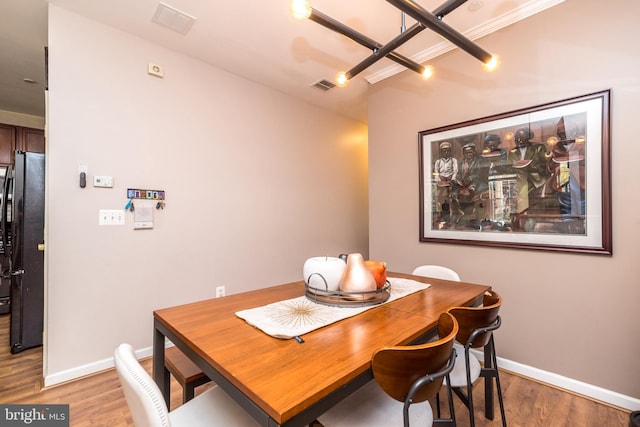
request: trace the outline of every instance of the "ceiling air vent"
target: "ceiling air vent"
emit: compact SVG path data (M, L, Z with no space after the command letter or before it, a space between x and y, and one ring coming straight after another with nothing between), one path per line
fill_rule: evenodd
M325 79L323 79L313 84L312 87L314 87L320 89L324 91L328 91L336 86L335 84Z
M161 2L158 6L152 19L153 22L180 33L185 34L189 31L196 19L196 18Z

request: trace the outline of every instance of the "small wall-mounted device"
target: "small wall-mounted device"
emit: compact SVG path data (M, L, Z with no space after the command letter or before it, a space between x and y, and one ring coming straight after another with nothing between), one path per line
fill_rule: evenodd
M80 179L79 184L81 188L85 188L86 186L86 172L80 172Z
M161 66L156 64L150 63L148 65L148 74L154 76L161 78L163 78L163 70Z
M113 177L111 176L94 176L94 187L100 187L109 188L113 187Z
M146 202L144 204L136 205L136 208L134 212L134 229L149 229L153 228L153 205Z

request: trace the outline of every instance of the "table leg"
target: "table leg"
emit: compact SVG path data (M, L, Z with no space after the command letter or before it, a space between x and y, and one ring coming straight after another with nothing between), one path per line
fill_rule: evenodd
M168 409L170 406L170 378L169 373L165 366L165 337L163 333L161 333L157 327L154 328L153 347L153 358L152 375L154 380L162 392Z

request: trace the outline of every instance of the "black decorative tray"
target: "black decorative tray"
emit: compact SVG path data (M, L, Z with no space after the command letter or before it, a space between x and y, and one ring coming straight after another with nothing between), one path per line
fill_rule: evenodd
M309 299L317 303L330 306L349 307L360 307L377 305L383 303L389 299L391 283L387 282L383 287L374 291L360 292L329 291L311 287L305 283L305 296Z

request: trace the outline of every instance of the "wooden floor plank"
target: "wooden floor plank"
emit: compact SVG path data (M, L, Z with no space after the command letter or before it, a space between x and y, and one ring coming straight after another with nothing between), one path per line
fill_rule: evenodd
M41 390L42 348L30 349L13 356L9 350L9 315L0 315L0 403L70 404L70 426L75 427L132 427L133 423L116 374L112 369L77 380ZM629 413L528 379L520 376L501 371L501 378L508 426L516 427L627 427L629 423ZM482 383L478 383L473 392L476 411L476 427L501 426L500 413L496 402L494 421L484 419L484 400ZM466 407L454 396L455 411L459 427L470 426ZM175 410L181 403L182 395L180 385L172 378L171 408ZM151 358L142 361L142 365L151 372ZM210 386L205 384L197 389L196 395ZM446 393L440 393L444 397L442 405L446 408ZM399 426L403 415L399 414Z

